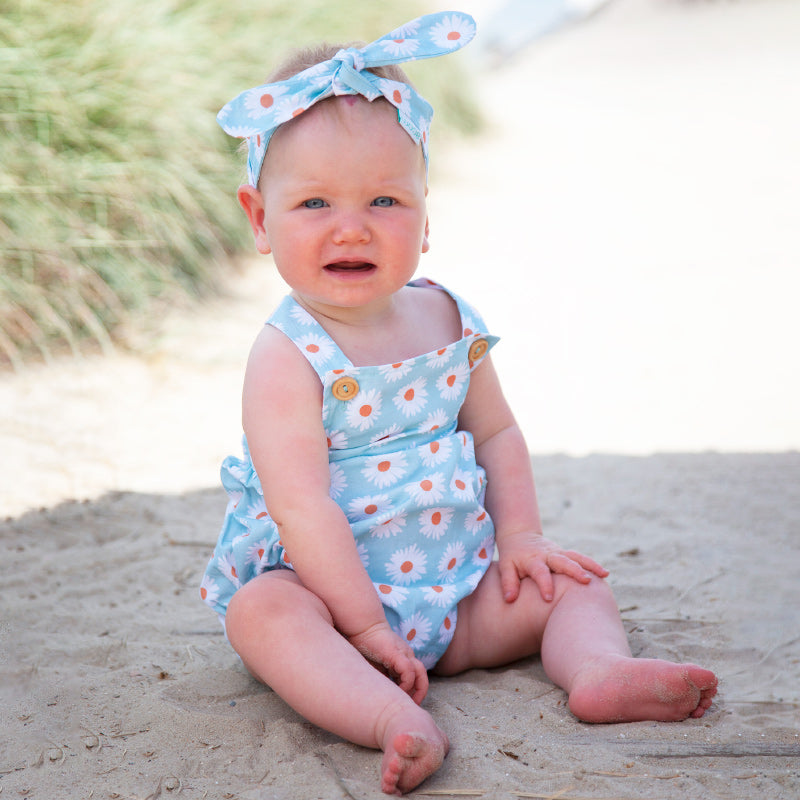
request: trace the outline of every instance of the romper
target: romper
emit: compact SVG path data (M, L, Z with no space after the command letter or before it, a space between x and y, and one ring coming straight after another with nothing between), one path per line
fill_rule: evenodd
M471 433L457 430L457 418L467 392L471 373L498 339L486 333L482 319L470 305L448 291L459 307L464 337L446 347L394 364L355 367L315 319L288 295L267 322L287 334L314 368L323 384L323 420L329 443L330 494L347 516L360 554L393 630L406 639L426 668L432 668L444 653L455 631L458 601L474 591L494 556L494 526L483 505L486 478L484 470L476 464ZM262 489L244 438L244 458L228 457L223 463L220 478L230 498L221 532L201 585L202 599L223 618L230 598L241 585L266 570L292 567L265 505ZM418 279L409 284L424 290L448 290L428 280Z

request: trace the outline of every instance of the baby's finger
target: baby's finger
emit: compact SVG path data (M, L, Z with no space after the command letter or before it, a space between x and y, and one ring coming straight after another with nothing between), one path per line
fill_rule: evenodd
M426 695L428 687L428 679L427 672L421 662L413 656L405 657L395 665L398 686L419 704Z
M416 704L420 705L424 699L427 693L429 685L428 672L420 660L414 658L416 677L416 682L409 694Z
M554 585L550 566L544 561L538 558L529 560L526 566L526 571L528 575L536 584L542 597L547 603L553 599Z
M591 580L591 576L586 572L584 568L572 555L578 555L567 552L559 552L557 553L550 553L547 558L547 564L552 572L566 575L581 583L587 583Z
M512 562L500 560L499 568L501 588L504 600L508 603L514 602L519 595L520 585L520 580L516 565Z
M599 577L606 577L610 572L591 558L575 551L568 551L564 554L571 558L583 567Z

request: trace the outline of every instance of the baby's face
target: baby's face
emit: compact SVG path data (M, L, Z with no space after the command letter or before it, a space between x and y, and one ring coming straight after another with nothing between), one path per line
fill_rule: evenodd
M279 272L296 293L316 306L361 307L391 295L407 283L415 273L421 252L428 250L425 165L421 150L398 123L396 111L388 102L348 96L325 100L277 130L269 144L262 173L260 197L263 202L263 252L272 252Z

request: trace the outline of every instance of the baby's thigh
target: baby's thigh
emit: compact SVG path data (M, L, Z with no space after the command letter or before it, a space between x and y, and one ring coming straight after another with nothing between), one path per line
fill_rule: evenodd
M521 581L519 598L511 604L504 601L497 562L493 562L474 592L459 603L456 629L449 647L434 669L435 674L455 674L468 669L497 667L539 652L546 623L559 595L560 576L553 575L556 585L556 600L549 603L544 601L535 583L527 577Z

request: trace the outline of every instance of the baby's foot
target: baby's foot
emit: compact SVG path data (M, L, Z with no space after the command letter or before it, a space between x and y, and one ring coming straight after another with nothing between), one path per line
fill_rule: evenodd
M382 764L382 791L388 794L400 795L413 789L437 770L441 765L449 749L449 742L446 735L435 724L428 713L418 709L421 714L413 713L413 719L400 716L392 721L386 731Z
M678 721L689 717L700 718L710 706L717 690L717 679L713 673L693 664L679 664L663 660L628 658L621 656L609 656L595 660L580 670L575 677L569 695L569 708L582 721L597 723L642 721Z

